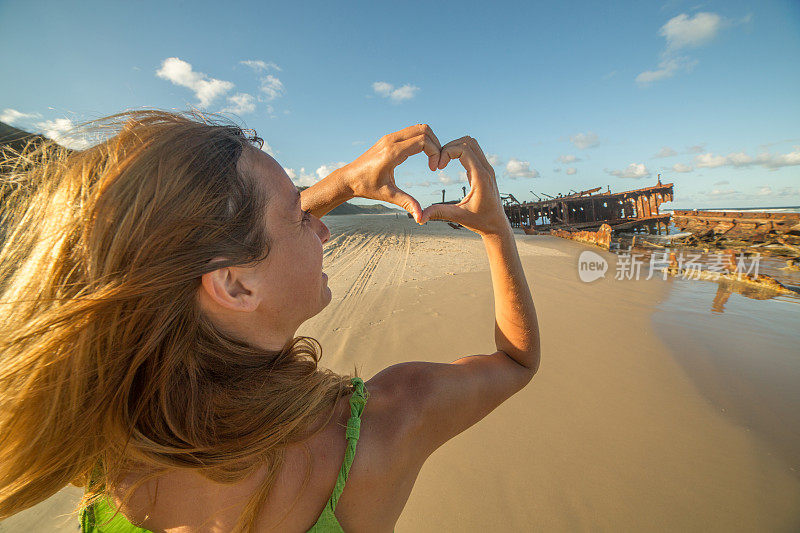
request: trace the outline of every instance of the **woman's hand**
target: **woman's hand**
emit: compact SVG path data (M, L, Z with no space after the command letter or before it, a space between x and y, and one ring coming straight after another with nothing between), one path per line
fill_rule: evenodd
M425 124L419 124L384 136L360 157L339 170L353 196L390 202L401 207L411 214L417 222L421 222L422 210L418 201L397 186L394 179L394 169L410 156L424 151L429 158L429 168L434 172L439 165L441 145L430 127Z
M467 136L450 142L442 148L438 168L443 169L451 159L458 159L466 170L470 188L469 193L458 204L434 204L423 210L422 223L432 219L447 220L460 224L481 235L494 234L510 230L510 226L502 206L494 171L476 140Z

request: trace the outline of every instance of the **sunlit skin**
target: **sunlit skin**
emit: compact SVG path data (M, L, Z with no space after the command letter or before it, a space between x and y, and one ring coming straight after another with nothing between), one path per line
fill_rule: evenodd
M279 163L258 149L246 147L237 165L240 173L264 186L268 199L265 227L272 242L267 259L253 266L224 267L203 275L199 303L221 329L265 349L278 350L286 344L304 321L320 312L332 299L323 270L323 245L331 235L319 218L341 203L357 196L390 202L405 208L420 223L439 218L457 222L482 236L488 256L494 293L496 353L464 356L448 364L413 360L389 366L365 381L370 398L363 414L357 453L335 513L345 531L392 532L424 462L442 444L474 424L530 381L539 366L539 340L536 314L516 248L513 232L503 211L493 170L475 140L467 136L442 146L427 125L416 125L383 137L362 156L299 194ZM308 429L320 431L304 441L285 447L285 461L257 519L256 531L306 531L315 521L332 491L346 449L343 431L350 413L346 395L333 406L331 419L319 419ZM266 467L259 467L250 477L233 484L217 484L191 470L178 469L159 477L155 504L156 481L148 481L122 511L155 531L230 531L245 503L267 476ZM432 172L457 159L468 173L470 192L459 204L435 204L425 209L394 183L394 168L411 155L425 152ZM120 505L122 492L136 479L134 475L114 487L116 503ZM414 353L409 359L428 356Z
M327 285L327 277L322 271L322 246L330 237L330 231L319 218L341 203L357 196L391 202L404 208L419 221L422 216L422 209L416 200L397 186L394 181L394 168L412 155L423 152L428 156L431 171L439 166L441 145L428 126L419 124L384 137L357 159L304 191L302 197L281 165L266 153L249 146L244 149L236 168L245 177L261 184L269 200L266 217L266 229L271 241L269 253L263 262L252 267L237 266L222 268L202 276L202 289L199 295L201 307L220 328L259 347L270 350L279 350L292 339L301 324L321 311L331 301L331 292Z
M247 146L238 162L237 169L245 178L259 182L267 192L269 200L266 216L266 224L270 242L269 252L265 260L252 267L237 266L222 268L202 276L201 305L219 327L260 347L271 350L280 350L288 340L294 338L296 330L303 322L321 311L331 301L331 292L327 284L327 275L322 272L323 244L331 237L328 228L320 219L301 208L300 194L280 164L264 152Z

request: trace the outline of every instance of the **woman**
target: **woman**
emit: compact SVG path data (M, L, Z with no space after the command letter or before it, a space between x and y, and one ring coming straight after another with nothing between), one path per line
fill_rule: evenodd
M424 462L437 447L475 423L529 382L539 366L539 337L535 311L510 228L501 205L493 171L475 140L467 136L442 146L427 125L416 125L383 137L362 156L299 194L281 166L238 128L199 116L139 110L103 120L115 135L87 150L70 153L47 144L4 162L4 225L7 229L0 260L0 519L40 502L70 483L86 487L81 518L86 531L271 531L392 531ZM322 249L330 234L320 217L353 196L384 200L404 207L420 224L435 218L459 223L481 235L488 254L495 297L496 353L464 357L448 364L413 361L390 366L366 381L317 367L321 352L313 339L294 336L298 326L327 306L332 296L322 269ZM393 169L407 158L424 150L431 170L442 169L454 158L465 167L472 189L460 203L425 208L394 184Z

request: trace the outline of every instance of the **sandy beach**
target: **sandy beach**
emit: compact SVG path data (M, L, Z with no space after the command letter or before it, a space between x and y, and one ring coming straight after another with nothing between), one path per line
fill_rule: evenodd
M675 284L660 279L615 281L613 269L604 279L585 284L578 279L577 257L588 246L548 236L529 236L519 233L516 240L538 313L542 338L542 366L531 384L476 425L438 449L423 467L396 532L491 531L796 531L800 526L800 476L797 453L799 398L780 376L797 376L800 362L790 342L767 344L760 360L778 370L760 373L761 379L748 381L750 396L740 396L718 359L710 359L715 335L725 336L724 350L737 353L741 367L745 349L757 349L758 343L736 327L736 321L719 324L710 341L683 334L705 318L710 302L699 302L693 320L678 319L688 299L675 301ZM322 364L344 373L354 369L367 379L390 364L411 360L448 362L465 355L493 352L493 308L488 263L479 237L434 221L422 228L402 214L326 217L333 236L325 248L324 266L333 295L332 303L298 332L317 337L323 346ZM0 532L75 531L76 521L56 517L69 511L79 492L73 488L0 524ZM798 306L790 303L788 324L797 323ZM715 285L691 281L702 293ZM776 386L784 392L771 396L761 394ZM613 263L614 254L593 249ZM679 286L693 295L691 285ZM726 401L739 408L720 406Z

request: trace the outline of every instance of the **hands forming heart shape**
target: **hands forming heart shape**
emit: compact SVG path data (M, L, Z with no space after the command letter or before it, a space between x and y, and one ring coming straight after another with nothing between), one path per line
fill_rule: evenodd
M476 140L468 136L449 142L443 146L427 124L419 124L384 136L356 160L341 169L354 196L384 201L397 205L411 214L417 223L422 224L432 219L447 220L459 223L480 234L499 231L508 224L499 196L494 171ZM394 178L394 169L409 157L423 151L428 157L428 165L431 171L444 169L452 159L459 159L466 171L471 190L458 204L434 204L423 209L415 198L398 187Z

